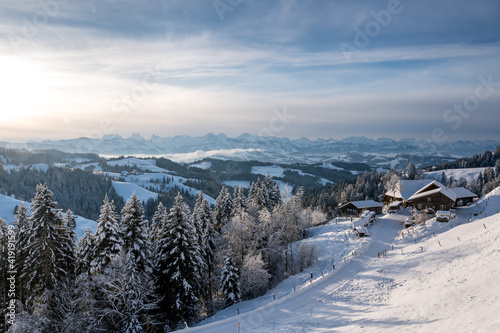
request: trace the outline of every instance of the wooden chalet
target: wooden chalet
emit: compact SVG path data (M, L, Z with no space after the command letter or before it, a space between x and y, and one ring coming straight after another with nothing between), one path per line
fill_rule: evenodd
M475 194L462 187L454 188L449 188L437 181L433 181L419 190L407 200L414 207L419 210L429 208L431 208L436 211L438 210L445 211L449 210L457 206L463 206L477 198Z
M341 211L343 216L361 216L362 212L367 210L369 211L373 211L377 214L382 214L383 205L373 200L365 200L363 201L353 201L340 206L339 208Z

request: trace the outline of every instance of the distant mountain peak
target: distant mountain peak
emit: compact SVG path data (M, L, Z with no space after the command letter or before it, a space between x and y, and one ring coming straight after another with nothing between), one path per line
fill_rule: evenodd
M126 139L140 141L145 141L147 140L138 133L135 133L133 134L129 137Z

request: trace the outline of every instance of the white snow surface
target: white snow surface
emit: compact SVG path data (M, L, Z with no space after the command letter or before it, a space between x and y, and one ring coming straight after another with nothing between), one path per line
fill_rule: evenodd
M232 187L236 186L240 186L244 188L250 188L251 182L249 181L231 180L227 181L224 181L223 183L229 186L233 186Z
M134 192L138 196L141 201L146 202L151 198L157 199L158 194L150 191L138 185L126 182L112 181L113 186L115 189L118 195L120 195L125 201L131 197Z
M143 159L135 158L129 157L131 158L126 158L118 160L107 161L107 164L111 166L129 166L137 168L139 170L145 170L143 171L149 170L152 172L168 172L168 170L161 168L156 165L156 159Z
M283 178L285 169L281 167L276 165L271 165L273 166L256 166L252 167L251 172L251 173L265 176L268 174L273 178Z
M0 194L0 218L4 219L9 225L13 223L15 218L14 210L16 206L20 206L23 201L19 200ZM97 225L95 221L91 220L78 216L77 215L75 220L77 225L75 231L78 237L79 238L83 237L85 230L87 227L94 231L95 231ZM31 203L24 201L24 205L29 209Z
M457 209L457 217L448 223L440 223L432 219L421 225L407 229L402 226L402 222L409 214L408 210L402 210L400 214L379 216L374 225L369 227L371 237L357 240L346 233L344 243L341 242L342 226L350 222L333 223L312 229L311 237L301 242L317 243L319 261L304 272L288 279L262 297L234 305L224 310L195 327L182 330L182 332L237 332L240 324L242 332L435 332L497 332L500 324L500 290L497 286L500 278L500 252L498 244L500 237L500 187L471 207ZM309 280L311 271L314 277L311 284ZM358 252L354 257L351 252L354 248ZM333 261L337 265L332 272ZM386 249L386 255L380 255Z
M484 172L485 168L484 167L480 168L475 168L453 169L448 169L430 172L425 172L425 177L435 179L440 181L442 177L443 171L448 179L450 176L454 178L452 179L458 180L463 177L468 181L473 180L477 180L479 174Z
M0 218L4 219L7 223L7 224L11 224L14 220L14 214L15 216L14 210L16 206L20 206L23 201L10 197L3 195L0 194ZM29 207L30 203L28 202L24 202L25 207Z

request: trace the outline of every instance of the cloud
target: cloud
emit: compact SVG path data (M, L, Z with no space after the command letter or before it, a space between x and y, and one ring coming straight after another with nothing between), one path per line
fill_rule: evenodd
M178 134L222 132L232 135L248 132L255 134L269 126L273 108L286 107L298 117L278 135L319 137L353 135L391 136L390 132L426 136L431 122L440 122L443 110L456 101L460 101L475 87L478 76L491 74L500 81L500 68L496 65L500 54L500 40L493 38L492 30L499 25L498 2L484 0L471 4L461 0L457 2L401 2L405 9L365 47L350 49L349 61L340 47L341 43L353 44L357 29L374 19L371 11L385 10L388 1L245 1L220 20L210 1L181 0L157 2L73 1L46 0L38 3L6 2L0 16L0 64L3 75L0 79L0 88L6 95L0 105L9 115L3 115L2 123L9 123L11 135L80 136L84 133L105 134L112 130L123 135L138 132L148 135L162 131ZM60 4L56 14L34 19L50 1ZM405 119L416 119L412 128L404 124ZM497 99L492 98L489 104L498 106Z

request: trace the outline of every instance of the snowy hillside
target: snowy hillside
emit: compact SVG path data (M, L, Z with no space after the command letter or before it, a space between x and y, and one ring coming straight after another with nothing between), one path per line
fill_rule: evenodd
M14 215L14 211L16 207L21 205L22 201L9 197L0 194L0 218L4 219L9 225L13 223L15 218ZM94 232L96 227L96 222L76 215L76 227L75 232L79 238L84 236L85 229L89 228ZM31 202L24 202L24 205L29 208Z
M404 229L401 224L408 213L380 217L370 229L371 237L358 241L348 238L350 246L338 247L340 226L333 223L317 229L307 241L319 245L319 262L305 272L284 282L259 299L240 303L228 308L194 328L185 329L181 332L237 332L239 324L242 332L431 332L496 332L500 323L498 312L500 308L500 289L496 287L500 278L500 252L497 247L500 236L500 187L473 206L457 210L457 217L450 223L440 223L432 219L419 227ZM350 251L357 248L357 253L341 252L341 248ZM308 281L310 272L314 277L312 281ZM336 263L335 271L331 263Z
M485 168L465 168L463 169L449 169L437 171L430 172L426 172L425 175L426 178L430 178L438 180L442 180L443 171L448 180L451 177L456 180L458 180L463 177L468 181L473 180L471 181L476 181L480 173L484 173Z

